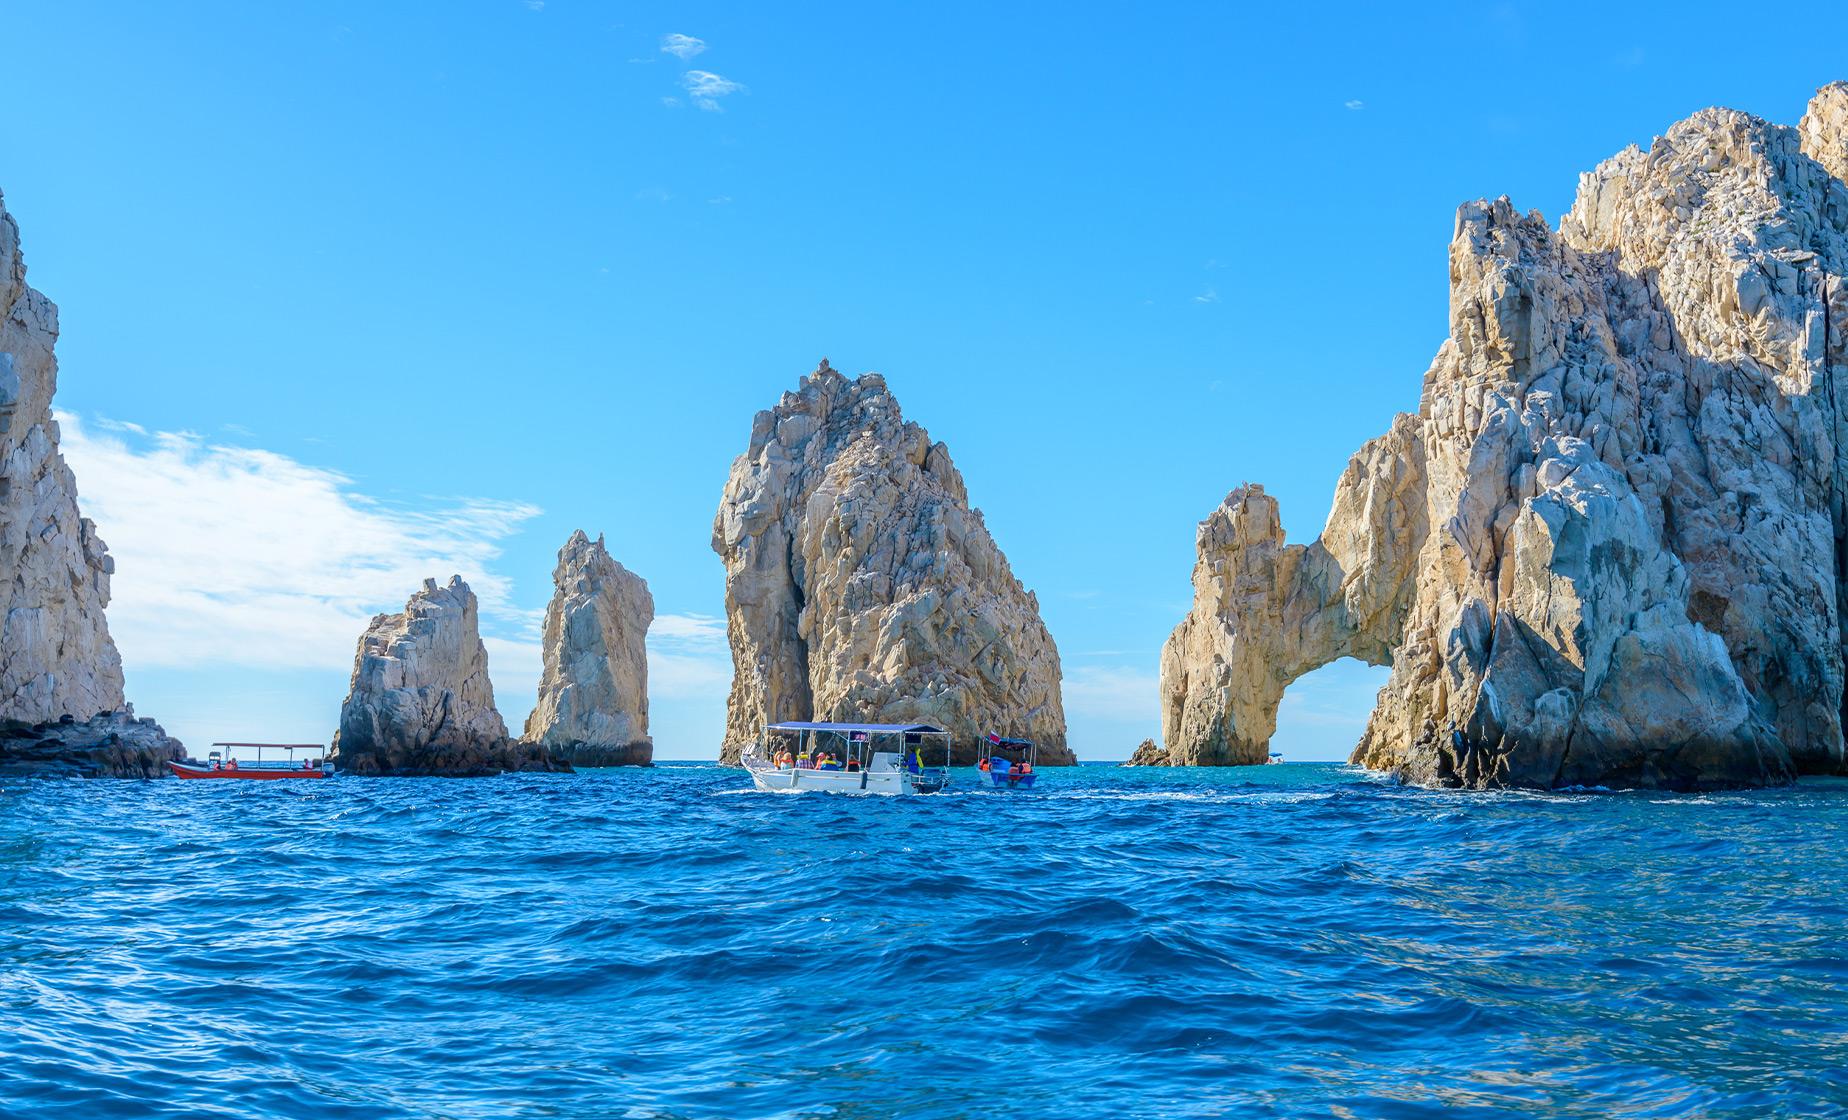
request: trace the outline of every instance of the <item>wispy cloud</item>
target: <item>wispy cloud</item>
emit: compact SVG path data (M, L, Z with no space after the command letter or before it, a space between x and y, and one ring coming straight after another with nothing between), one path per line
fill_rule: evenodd
M542 11L545 8L546 0L524 0L524 5L528 10L536 12Z
M655 618L648 635L649 687L650 696L670 700L711 700L724 694L730 688L732 671L725 620L713 616L690 614L664 614Z
M1082 666L1065 672L1062 689L1064 705L1067 715L1087 719L1122 720L1141 720L1153 726L1159 723L1158 680L1156 674L1145 670L1120 666Z
M661 40L660 51L674 56L685 61L707 50L707 44L701 39L678 33L665 35Z
M109 612L111 629L130 666L187 668L227 663L272 668L335 668L350 665L356 640L373 613L398 609L424 578L462 574L481 598L484 616L518 631L530 631L535 615L512 605L510 581L493 570L501 543L541 510L527 503L478 499L437 499L415 508L368 497L347 476L273 452L211 443L192 433L145 432L132 424L94 430L78 416L60 412L63 450L80 481L82 503L119 562Z
M744 85L708 71L692 69L683 76L682 83L694 105L705 111L723 111L719 100L733 93L745 91Z
M1193 302L1204 304L1210 304L1219 302L1220 298L1214 287L1208 287L1205 291L1200 294L1193 297Z
M1363 101L1359 99L1348 99L1343 104L1346 109L1352 111L1358 111L1364 109L1365 105Z

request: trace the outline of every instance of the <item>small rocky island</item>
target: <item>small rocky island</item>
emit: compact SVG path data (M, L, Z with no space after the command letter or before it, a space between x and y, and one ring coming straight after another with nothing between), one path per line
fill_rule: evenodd
M903 416L883 377L873 372L851 380L823 362L774 408L756 414L748 448L733 464L714 524L712 543L726 570L726 613L734 670L722 762L734 764L768 721L813 719L930 723L954 733L961 762L973 761L978 738L989 731L1036 740L1043 764L1069 763L1058 650L1040 617L1038 599L1014 577L943 445Z
M555 593L545 616L543 639L543 672L536 706L526 722L523 739L578 767L650 765L654 748L648 732L646 633L654 617L654 604L646 582L610 557L602 537L593 542L580 530L560 550L554 576Z
M59 451L59 429L50 412L59 374L53 350L59 331L56 305L28 285L17 225L0 198L0 578L0 772L132 777L164 776L166 761L184 758L183 748L151 719L137 719L124 699L122 662L105 621L114 563L91 521L79 513L75 478Z
M431 578L411 597L402 613L377 615L359 640L349 693L343 705L330 757L343 772L362 775L421 776L480 776L507 771L571 769L568 764L553 759L544 747L512 741L497 709L487 666L487 653L479 634L478 605L473 591L457 576L441 587Z
M1820 90L1797 129L1721 108L1703 111L1582 176L1576 201L1557 229L1504 199L1463 205L1450 248L1450 333L1425 376L1418 413L1402 415L1348 463L1322 535L1310 545L1287 545L1277 503L1258 486L1239 487L1199 526L1193 607L1162 650L1160 691L1166 761L1179 765L1262 763L1286 685L1341 656L1392 667L1353 762L1425 785L1695 788L1761 785L1843 770L1845 560L1848 546L1848 83Z

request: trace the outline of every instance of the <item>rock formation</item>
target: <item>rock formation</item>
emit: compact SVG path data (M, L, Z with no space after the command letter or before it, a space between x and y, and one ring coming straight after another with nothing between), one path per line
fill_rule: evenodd
M1164 766L1173 764L1166 750L1156 743L1155 739L1145 739L1136 748L1129 759L1123 764L1127 766Z
M124 700L122 663L104 619L114 565L92 522L79 514L74 477L59 452L59 430L50 413L58 374L53 348L58 335L58 309L28 284L16 224L0 198L0 772L133 777L165 776L164 760L180 757L180 746L149 719L136 719Z
M1587 785L1691 788L1774 783L1798 774L1843 771L1844 563L1848 561L1848 291L1848 85L1825 88L1795 130L1718 108L1694 114L1643 151L1632 147L1581 178L1577 201L1556 230L1504 200L1463 205L1450 249L1450 334L1425 377L1419 412L1401 416L1348 465L1321 538L1307 546L1285 544L1276 504L1257 487L1240 487L1200 527L1194 606L1162 652L1163 737L1176 763L1262 762L1283 688L1299 675L1344 655L1393 667L1353 761L1425 784L1554 788Z
M484 775L509 770L570 769L551 760L543 747L513 743L495 706L485 648L479 636L477 600L458 575L442 588L432 578L409 600L403 613L377 615L360 639L351 682L330 758L344 771L364 775Z
M594 543L580 530L561 548L554 573L555 593L546 613L543 640L543 672L536 706L526 722L523 738L578 766L649 765L652 758L652 742L649 736L645 636L654 616L653 601L645 581L610 558L601 535Z
M54 721L67 714L83 718L124 705L122 665L104 618L113 563L92 522L79 515L74 478L58 449L59 431L50 413L58 374L53 349L58 333L57 307L26 283L17 226L0 199L0 577L0 717L29 722Z
M808 719L927 722L949 729L959 741L958 760L973 761L977 737L989 731L1036 740L1043 763L1068 763L1057 649L1039 616L1038 600L1018 582L968 497L946 447L904 419L882 376L871 372L851 381L823 361L817 371L754 421L748 450L733 463L714 526L713 546L726 568L726 612L734 670L723 759L731 763L770 721Z
M21 773L37 776L144 778L168 778L167 761L182 761L186 755L181 742L169 736L152 718L136 718L130 704L119 709L103 712L82 722L67 714L58 720L30 724L23 721L0 719L0 777Z

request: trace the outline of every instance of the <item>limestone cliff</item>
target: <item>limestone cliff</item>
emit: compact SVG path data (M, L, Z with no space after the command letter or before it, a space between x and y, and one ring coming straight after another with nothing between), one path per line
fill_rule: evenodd
M1694 114L1644 150L1630 148L1581 178L1576 202L1556 230L1503 199L1462 206L1450 250L1450 334L1426 375L1418 413L1400 417L1348 465L1321 538L1308 546L1286 546L1276 504L1256 486L1237 489L1200 528L1194 606L1163 649L1161 682L1164 740L1176 763L1262 762L1283 688L1299 675L1344 655L1393 668L1353 760L1421 783L1455 785L1704 787L1759 784L1843 769L1843 576L1848 536L1848 183L1848 85L1823 89L1795 129L1718 108Z
M477 600L458 575L441 588L432 578L410 598L403 613L377 615L360 639L349 693L344 703L330 758L344 771L364 775L479 775L511 770L570 768L553 762L542 747L512 743L495 704L485 648L479 636Z
M714 524L713 547L725 564L727 622L734 667L723 759L732 763L769 721L811 719L928 722L954 733L962 761L973 761L977 737L989 731L1036 740L1043 764L1073 761L1066 743L1058 652L1039 615L1038 599L1017 580L968 497L946 447L902 415L882 376L871 372L851 381L826 363L754 421L748 450L734 462Z
M543 672L536 706L526 722L523 738L578 766L649 765L653 747L649 736L645 636L655 612L646 582L610 557L601 536L594 542L579 530L562 547L554 573L555 593L546 613L543 638Z
M0 198L0 628L0 717L31 723L73 715L81 720L124 704L122 665L105 620L113 563L92 522L79 514L75 481L58 448L59 432L50 412L58 374L53 348L58 335L58 309L27 283L17 226Z

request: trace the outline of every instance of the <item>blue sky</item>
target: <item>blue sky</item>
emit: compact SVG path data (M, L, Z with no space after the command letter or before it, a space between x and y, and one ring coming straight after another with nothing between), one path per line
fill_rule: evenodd
M1843 9L1811 6L1797 24L1744 30L1736 6L1622 10L1602 5L1288 6L1251 14L1227 6L745 5L521 2L138 5L3 0L9 114L0 185L22 229L31 281L62 307L60 408L84 503L118 558L114 625L136 704L187 739L330 736L364 616L400 606L421 576L463 572L480 590L502 710L516 729L529 707L554 552L575 527L607 534L613 554L648 579L656 599L654 730L660 757L715 757L728 670L719 628L724 580L708 540L719 491L753 417L825 355L846 372L882 371L909 415L949 444L1014 571L1038 592L1065 661L1072 739L1082 758L1121 758L1157 725L1154 679L1160 643L1188 606L1194 526L1237 483L1261 480L1279 498L1293 539L1314 537L1349 454L1416 401L1420 379L1446 329L1446 247L1459 201L1505 193L1556 220L1585 169L1701 107L1720 103L1793 124L1816 86L1848 75ZM1303 680L1288 694L1276 746L1295 758L1344 757L1384 674L1348 663Z

